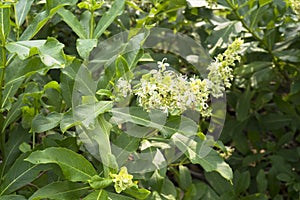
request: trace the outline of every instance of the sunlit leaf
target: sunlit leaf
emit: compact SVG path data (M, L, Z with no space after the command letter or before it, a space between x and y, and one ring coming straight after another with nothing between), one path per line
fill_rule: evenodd
M61 169L66 179L72 181L79 181L86 182L92 178L92 176L96 175L97 173L91 163L83 157L83 156L72 151L64 148L56 147L51 147L41 151L36 151L30 154L25 160L35 164L44 164L53 163L58 165Z

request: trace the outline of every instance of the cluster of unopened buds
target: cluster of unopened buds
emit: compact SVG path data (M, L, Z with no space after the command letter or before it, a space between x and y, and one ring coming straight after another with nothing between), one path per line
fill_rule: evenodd
M161 61L158 62L158 70L152 70L148 73L143 75L139 83L132 88L131 85L131 80L126 80L122 78L119 79L116 85L116 90L119 96L126 97L127 95L132 93L137 96L138 104L148 111L153 110L151 109L159 110L172 115L178 115L189 109L198 110L202 116L210 116L211 110L208 104L209 96L211 95L217 98L222 97L225 89L230 87L233 76L232 68L235 64L235 61L240 61L240 57L238 54L243 43L242 39L236 39L227 49L223 54L219 54L213 62L208 67L209 72L207 78L202 80L194 76L190 78L186 76L171 70L168 70L169 64L165 62L165 58Z
M111 173L110 175L114 183L115 192L120 193L128 188L133 187L131 186L137 185L132 181L133 177L130 173L129 175L126 167L123 167L119 170L121 171L117 174L113 174Z

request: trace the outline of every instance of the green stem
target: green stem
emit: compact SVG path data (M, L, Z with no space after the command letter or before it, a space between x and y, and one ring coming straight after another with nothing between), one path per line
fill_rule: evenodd
M94 22L95 24L94 19L94 10L89 11L91 12L90 28L90 36L89 36L91 40L93 38L94 32Z
M1 66L0 71L1 69L0 76L0 120L1 122L4 118L2 108L2 104L3 88L3 84L4 80L5 70L7 63L6 63L7 61L6 56L5 41L2 41L1 50L1 56L2 58L0 66ZM0 150L2 155L2 159L6 159L4 157L4 148L6 139L5 130L2 130L3 128L1 124L0 128L0 136L1 134L0 141ZM0 178L2 179L2 174ZM2 122L0 123L3 124Z

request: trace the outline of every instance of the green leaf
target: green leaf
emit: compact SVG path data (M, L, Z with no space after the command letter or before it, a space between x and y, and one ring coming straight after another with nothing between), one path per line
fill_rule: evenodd
M54 38L49 37L44 45L39 48L40 53L39 54L42 61L45 65L54 68L60 68L65 67L66 60L63 51L64 45Z
M86 11L85 11L81 14L80 19L80 23L85 31L85 35L89 35L90 31L90 26L91 14L88 10Z
M13 61L7 66L5 76L5 84L3 93L2 106L3 109L10 110L11 106L11 104L15 98L15 95L21 86L24 80L29 77L35 74L36 73L42 73L47 70L47 66L46 66L42 63L38 57L32 57L28 59L22 61L17 57L15 57Z
M236 113L237 119L238 121L242 121L246 120L249 116L249 112L251 99L253 95L253 92L251 92L249 86L244 93L240 95L240 96L237 103L236 108Z
M245 76L250 74L250 75L254 73L255 72L259 71L266 68L271 68L272 66L272 62L260 61L256 61L249 63L250 64L240 66L234 69L235 74L237 74L239 76Z
M263 169L260 169L258 172L256 177L257 189L259 192L263 193L267 190L268 184L268 182L266 178L266 175Z
M172 182L172 181L168 180L170 179L166 177L166 179L165 177L163 183L160 193L160 195L167 198L171 200L175 200L177 195L176 187L175 186Z
M168 137L176 132L186 135L193 135L197 134L197 127L196 123L192 120L188 118L183 116L179 117L174 117L167 121L166 114L160 111L154 111L151 113L146 112L146 111L139 107L130 107L129 109L125 108L114 108L110 111L114 114L110 121L118 123L131 122L143 126L155 128L159 130Z
M8 141L6 142L4 147L4 151L2 155L2 162L0 166L0 178L2 178L5 173L9 170L10 166L12 166L15 161L19 156L21 152L20 153L19 146L24 142L29 142L30 138L31 138L31 134L27 133L29 132L25 130L20 126L16 126L15 129L10 132Z
M28 155L28 153L24 153L26 154L21 154L21 155L10 168L7 173L6 173L0 186L0 196L4 194L11 194L11 193L28 184L37 178L40 172L41 171L45 169L45 166L39 166L35 164L32 164L28 162L24 161L24 160Z
M23 60L27 58L37 54L40 56L41 60L46 66L56 68L60 68L65 66L66 61L63 52L63 47L65 46L54 38L49 37L47 40L40 40L24 41L12 42L7 44L6 47L8 51L12 53L16 53L19 57L19 58Z
M21 109L24 105L22 101L22 96L19 96L19 99L13 104L11 109L9 111L4 121L2 130L0 131L3 132L4 132L7 127L12 123L16 121L15 120L19 117L20 117L21 113Z
M23 60L29 57L39 53L38 49L46 43L46 40L32 40L30 41L21 41L8 43L6 46L6 49L11 53L16 53L19 57L19 58Z
M78 199L87 192L89 188L83 184L79 183L68 182L64 181L65 182L55 182L47 185L37 190L29 199L30 200L50 199L68 200L73 199Z
M58 14L62 17L63 20L81 39L86 39L87 37L87 35L83 27L78 20L74 14L70 11L64 8L60 8L62 9L58 10Z
M73 114L70 109L70 111L64 113L61 121L60 122L60 128L62 132L63 133L64 133L69 129L72 127L77 126L75 125L80 125L81 122L80 121L76 121L74 118Z
M1 200L25 200L27 199L23 196L19 195L3 195L5 196L1 196L0 199Z
M0 38L2 42L3 45L6 41L6 39L10 31L10 8L0 8Z
M41 151L36 151L30 154L25 160L35 164L44 164L53 163L58 165L61 169L66 179L72 181L79 181L86 182L92 178L92 176L96 175L97 173L91 163L87 160L81 155L74 152L68 149L57 147L51 147Z
M16 12L15 10L17 17L17 19L15 20L17 27L20 27L24 22L29 11L32 4L34 0L19 0L16 4Z
M224 179L221 175L216 172L205 172L205 178L209 184L214 190L215 191L220 195L224 194L228 192L234 192L233 186L232 185L228 180Z
M63 99L67 105L68 107L72 107L72 96L75 79L76 75L81 64L78 59L76 59L71 63L73 64L68 65L64 68L61 70L61 74L60 79L61 80L60 85L62 91L62 95Z
M47 11L51 12L54 8L56 8L61 5L65 6L68 5L73 5L73 6L79 1L77 0L47 0L46 3L46 5Z
M126 80L130 80L132 79L134 75L133 74L130 70L130 69L129 65L124 57L120 55L116 60L115 64L116 68L116 76L117 78L124 77L125 77Z
M263 6L273 2L273 0L259 0L259 3L260 7L264 7Z
M104 190L98 190L100 191L95 191L91 193L82 200L106 200L108 199L108 195L106 191Z
M113 200L135 200L133 198L126 196L113 193L109 192L108 193L108 197Z
M35 116L32 122L32 132L39 133L47 131L59 125L62 118L63 117L62 113L59 113L53 112L45 116L43 114L39 114Z
M214 47L213 49L220 47L225 43L226 44L230 43L229 42L229 40L232 36L233 35L241 31L241 23L236 21L227 21L219 24L215 27L212 33L208 38L207 36L207 41L208 43L213 45Z
M91 180L88 181L90 186L94 189L102 189L107 187L113 183L112 179L103 178L97 175L93 176Z
M129 188L128 188L123 192L130 195L137 199L146 199L149 195L151 192L148 190L143 188L139 188L134 186Z
M284 127L289 125L292 121L293 120L290 116L281 114L280 114L271 113L264 116L263 115L263 120L260 122L265 129L266 130L276 130Z
M181 151L185 153L187 157L191 160L191 162L195 164L199 164L203 167L206 172L216 171L217 172L226 179L228 180L232 180L233 176L232 170L228 164L220 157L218 153L206 144L202 142L197 142L181 134L177 133L175 133L171 138L171 139L174 143Z
M76 121L81 121L84 126L88 127L92 124L96 122L95 121L98 115L102 114L112 109L113 104L112 101L99 101L101 102L97 102L94 104L85 104L77 106L74 110L74 116Z
M94 39L77 39L76 44L76 48L78 52L81 57L81 58L86 59L88 59L91 51L97 46L98 40Z
M49 11L44 11L37 14L29 25L22 34L20 38L20 40L26 41L24 40L29 40L35 36L43 27L56 13L59 9L66 5L68 5L72 2L65 1L64 3L58 3L56 7L54 7ZM49 2L48 0L47 2Z
M185 189L183 190L187 190L190 186L192 183L192 178L190 172L188 168L182 165L180 165L179 168L179 182L180 188Z
M93 38L98 39L102 34L114 20L114 19L122 13L124 9L125 4L125 0L115 0L112 5L110 9L102 16L97 25L95 29Z
M99 115L97 120L96 120L94 125L91 127L78 126L79 137L88 151L97 159L103 163L104 167L104 177L108 177L110 172L108 168L112 168L117 169L118 167L115 157L112 153L111 148L109 137L112 126L109 122L107 122L103 115Z
M248 188L250 184L250 175L249 171L246 171L241 173L237 171L236 170L234 174L234 178L233 181L234 179L235 192L238 194L245 192Z
M250 29L252 30L258 26L259 20L260 22L263 16L269 8L268 6L263 6L256 9L250 13L250 22L251 20Z

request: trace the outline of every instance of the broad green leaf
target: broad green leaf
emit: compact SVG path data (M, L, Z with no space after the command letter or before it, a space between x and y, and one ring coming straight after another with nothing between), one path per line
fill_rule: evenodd
M65 67L66 59L63 52L64 45L54 38L51 38L49 37L44 45L39 48L40 53L39 54L42 61L45 65L54 68L60 68Z
M88 127L92 124L95 123L95 119L96 119L98 115L102 114L112 109L113 104L112 101L99 101L101 102L97 102L94 104L85 104L77 106L73 112L74 112L74 117L76 121L81 121L84 126Z
M249 116L249 112L251 100L253 95L253 92L250 91L250 88L247 88L245 92L242 94L241 94L239 99L238 100L236 107L236 113L237 119L238 121L242 121L246 120Z
M104 190L97 190L91 193L82 200L106 200L108 199L108 195L106 191Z
M92 177L91 180L88 181L90 186L94 189L102 189L107 187L113 183L112 179L110 178L103 178L97 175L96 175Z
M85 11L81 14L79 21L80 19L80 23L85 31L85 35L89 35L90 31L90 27L91 13L87 10Z
M46 169L45 166L40 166L36 164L32 164L28 162L24 161L24 160L28 155L28 153L24 153L26 154L21 154L21 155L10 168L5 175L2 182L1 181L0 190L0 196L4 195L5 194L11 194L11 193L28 184L37 178L40 172L41 171Z
M3 109L10 110L11 104L14 100L15 95L21 86L24 80L29 77L36 73L42 73L47 70L47 66L46 66L42 63L38 57L32 57L28 59L22 61L17 57L15 57L13 61L7 66L5 76L5 84L3 93L2 106Z
M180 165L179 168L179 177L178 175L179 180L179 184L182 189L187 190L190 186L192 183L192 177L188 168L182 165Z
M16 53L19 57L19 58L23 60L27 58L36 54L39 54L39 50L38 49L46 43L46 40L32 40L30 41L21 41L8 43L6 46L6 49L11 53Z
M73 114L70 109L70 111L64 113L61 121L60 122L60 128L63 133L64 133L69 129L72 127L77 126L75 125L80 125L81 122L79 121L75 121Z
M112 125L108 122L106 120L103 115L99 115L97 120L96 120L94 125L89 127L83 126L78 126L78 132L80 140L81 140L86 148L94 157L102 162L104 166L104 177L108 177L109 175L109 169L106 167L114 168L112 169L117 169L118 167L116 160L114 156L111 151L111 147L109 138Z
M83 27L78 20L74 14L70 11L64 8L60 8L62 9L58 10L58 14L62 17L63 20L81 39L86 39L87 37L86 33Z
M166 198L171 200L175 200L177 195L176 187L175 186L172 182L172 181L168 180L170 179L166 177L166 179L165 177L163 183L160 193L160 195Z
M151 192L148 190L143 188L139 188L134 186L129 188L128 188L123 192L129 195L134 197L136 199L145 199L149 196Z
M253 74L253 73L263 69L272 67L272 62L260 61L256 61L249 63L250 64L240 66L234 69L234 72L239 76L244 76Z
M47 185L37 190L29 199L30 200L50 199L65 200L78 199L88 191L89 187L83 184L64 181L65 182L55 182Z
M81 57L81 58L86 59L88 59L91 51L97 46L98 41L95 39L77 39L76 44L76 48L78 52Z
M115 19L118 16L123 13L125 2L125 0L115 0L112 5L110 9L102 16L97 25L95 29L93 38L98 39L102 34Z
M55 38L50 38L50 37L46 40L41 40L21 41L8 43L6 46L7 50L18 55L20 59L24 60L25 59L36 54L40 56L41 60L46 66L56 68L60 68L65 66L66 61L63 53L63 49L64 45L56 40Z
M74 152L68 149L59 147L51 147L41 151L36 151L30 154L25 160L35 164L44 164L53 163L58 165L61 169L66 179L72 181L79 181L86 182L92 178L92 176L96 175L97 173L91 163L87 160L81 155Z
M130 69L129 65L124 57L120 55L116 60L115 64L116 70L116 77L118 78L123 77L127 80L131 80L132 79L134 75L133 74L130 70Z
M77 0L47 0L46 3L46 5L47 11L51 12L54 8L56 8L61 5L65 6L66 5L74 5L79 1Z
M120 35L118 35L98 44L99 48L95 49L93 56L94 58L93 62L95 62L95 67L99 68L99 64L104 64L105 67L103 76L101 76L99 84L100 88L104 88L109 89L110 81L115 81L116 77L116 65L117 63L116 58L120 59L124 63L125 60L125 65L132 71L134 70L139 60L143 54L143 50L141 50L141 46L144 42L148 34L144 33L138 34L130 37L130 40L124 39L129 37L127 32L124 32ZM120 74L122 75L131 77L131 71L127 74ZM122 40L118 39L122 37Z
M255 9L252 13L251 11L250 19L251 23L250 25L250 29L252 30L257 27L259 22L265 13L269 8L268 6L262 6L257 9ZM251 10L252 12L252 9Z
M24 103L22 101L22 96L19 96L19 99L13 104L6 117L4 121L3 126L1 132L4 132L7 127L17 119L19 118L21 114L21 109L23 105L24 107Z
M3 45L6 41L6 39L10 31L10 8L0 8L0 38L2 42Z
M264 7L263 6L273 2L273 0L259 0L259 3L260 7Z
M225 44L229 43L229 40L232 36L233 35L241 31L241 23L237 21L229 21L218 24L216 27L215 27L212 33L208 38L207 36L207 42L213 45L215 45L214 46L213 50L221 46L225 43Z
M257 190L262 193L264 193L267 189L268 185L268 181L267 180L266 175L263 169L260 169L257 174L256 178Z
M29 40L35 36L43 27L56 13L59 9L66 5L68 5L69 4L65 2L63 5L63 3L59 4L55 7L50 10L50 12L46 11L41 12L37 14L29 25L22 34L20 38L20 40L26 41L24 40Z
M12 195L6 195L0 196L0 200L25 200L27 199L23 196L19 195L15 195L11 194Z
M289 126L293 119L290 116L281 114L280 114L271 113L264 116L263 115L263 120L260 122L265 129L266 130L274 130L282 128L286 126Z
M2 162L0 166L0 177L1 179L8 170L9 170L10 166L12 166L15 161L19 156L21 152L20 153L19 146L24 142L29 142L30 138L31 138L31 134L30 134L20 126L16 127L15 128L15 129L10 132L8 141L6 142L4 147L4 151L2 155Z
M43 93L44 91L43 98L43 102L49 111L50 112L60 112L62 108L63 104L62 100L61 89L59 83L56 81L51 81L44 85Z
M235 192L238 194L246 192L246 191L248 188L250 184L250 175L249 171L247 171L240 173L239 171L235 171L234 175L234 179L233 180L235 188Z
M127 196L116 194L117 193L108 192L108 194L109 200L133 200L135 199Z
M64 68L61 70L61 74L60 78L61 82L60 83L60 87L62 91L62 96L68 107L72 107L72 96L74 84L77 72L81 65L81 61L80 63L78 59L76 59L71 63L73 64L68 65Z
M215 171L217 172L226 179L228 180L232 180L233 176L232 170L231 170L230 166L226 163L218 153L206 144L202 142L198 142L183 135L178 133L174 133L171 139L180 150L190 159L192 163L196 164L200 164L204 169L207 172Z
M42 114L40 114L36 115L32 122L32 132L39 133L47 131L59 125L61 120L63 116L61 113L52 112L46 116Z
M195 135L197 132L197 127L196 123L192 120L188 118L183 116L179 117L174 117L167 121L165 113L158 111L154 111L150 114L141 108L139 107L130 107L129 109L125 108L113 108L111 111L113 114L111 121L117 123L132 122L132 123L144 126L149 127L155 128L159 130L168 137L172 135L173 133L177 132L186 135Z
M15 20L17 27L20 27L24 22L29 11L34 0L19 0L16 4L16 12L15 10L17 17L17 19Z
M258 193L254 194L252 194L245 197L240 198L239 200L268 200L269 198L266 194ZM282 200L282 198L278 198L277 200ZM276 198L273 199L276 200Z

